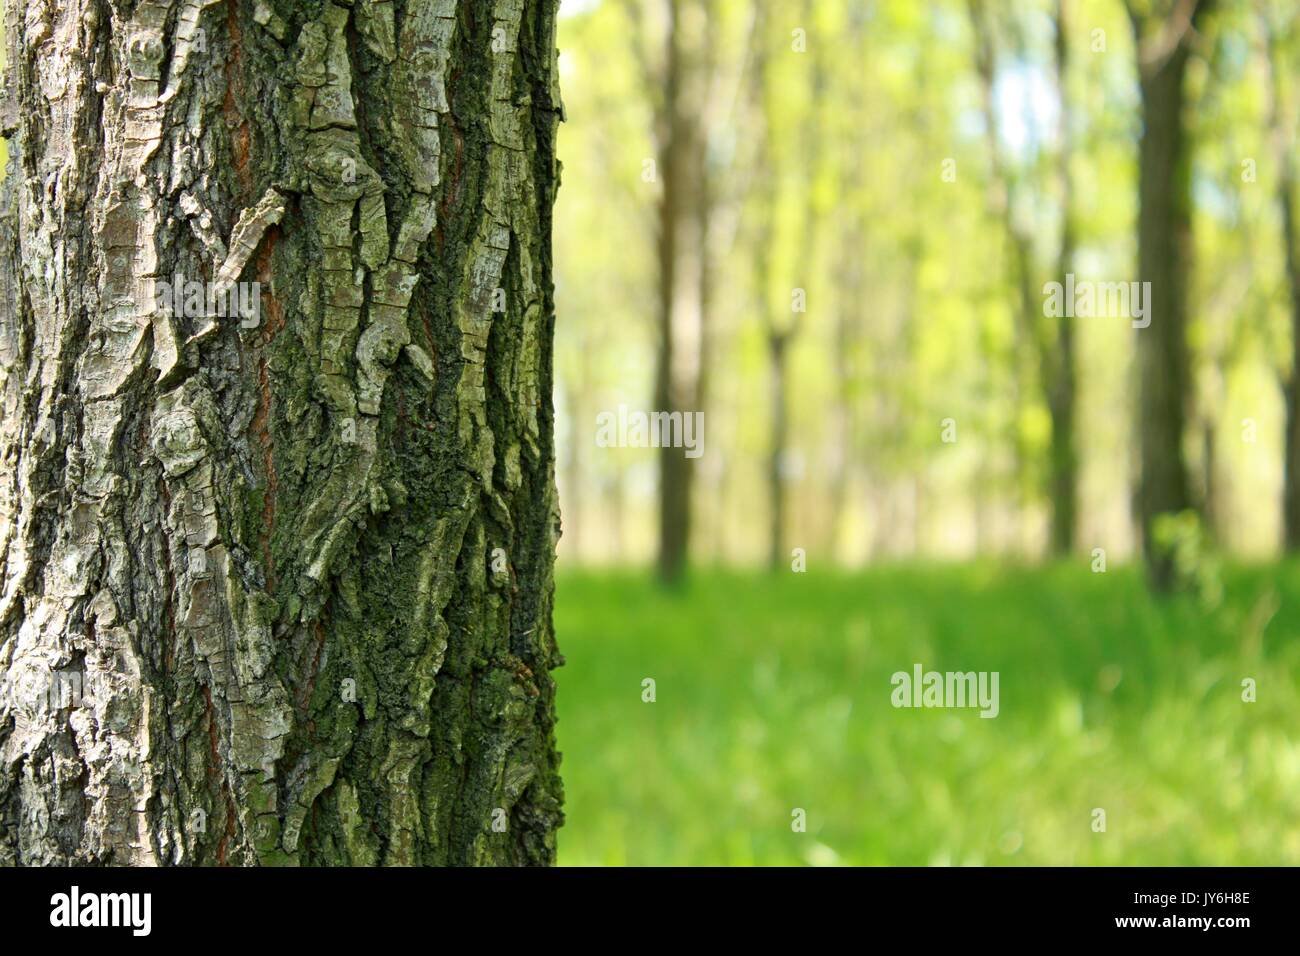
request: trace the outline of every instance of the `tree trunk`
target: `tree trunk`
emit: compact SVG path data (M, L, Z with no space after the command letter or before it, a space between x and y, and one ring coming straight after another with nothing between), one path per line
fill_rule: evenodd
M864 230L856 211L844 212L849 221L842 231L837 266L844 292L836 303L834 335L835 351L833 362L836 401L831 409L833 442L836 448L828 484L829 532L826 543L826 552L829 557L842 559L847 544L846 531L848 492L856 456L858 431L854 403L857 372L854 366L862 324L863 303L866 295L860 256L865 244Z
M688 415L696 409L698 397L698 352L691 354L692 345L698 346L699 325L691 329L690 300L700 292L699 284L691 284L688 266L694 249L695 205L698 200L702 154L699 149L698 117L688 89L691 66L682 42L681 0L666 0L665 60L662 77L663 97L656 120L662 187L658 211L657 278L659 339L656 366L655 409ZM693 466L679 448L664 447L658 452L660 493L658 571L663 582L676 583L684 573L689 555Z
M1285 409L1283 514L1283 545L1288 553L1300 552L1300 252L1296 221L1295 168L1290 147L1294 135L1290 127L1295 121L1287 119L1281 75L1283 61L1278 39L1266 13L1261 12L1260 19L1264 33L1265 59L1269 74L1268 90L1270 134L1273 140L1277 165L1276 198L1279 208L1292 340L1291 367L1284 381L1283 394Z
M787 482L790 451L790 351L803 323L791 304L790 318L784 323L777 319L764 296L763 315L769 359L772 406L768 448L769 538L769 569L779 572L787 561L786 527L788 507ZM825 92L825 75L821 47L815 36L807 56L810 75L810 99L799 130L800 162L805 179L805 208L793 246L799 253L798 265L786 274L800 276L796 288L803 288L811 276L810 263L816 262L815 247L820 229L820 209L814 198L821 148L822 127L818 104ZM774 239L774 223L779 196L780 172L776 169L773 122L777 112L769 96L767 54L752 64L756 96L763 114L757 177L764 181L761 198L766 205L758 238L755 273L762 289L768 285ZM801 22L811 25L815 19L811 0L803 0ZM757 29L766 31L770 9L764 8L758 19Z
M561 798L554 738L552 571L558 516L553 475L551 213L558 178L554 0L365 0L313 3L180 0L8 2L7 38L15 173L4 184L0 316L2 428L0 432L0 864L541 864L553 861ZM214 316L212 304L166 295L181 275L211 295L248 291L254 316Z
M1143 126L1139 150L1138 279L1150 283L1149 326L1137 330L1140 383L1139 420L1141 475L1137 505L1143 551L1153 585L1160 591L1172 585L1172 558L1155 539L1155 523L1161 515L1180 512L1191 506L1183 443L1190 377L1187 331L1187 295L1192 249L1190 173L1191 153L1184 121L1184 79L1196 17L1206 5L1197 6L1188 23L1180 23L1178 10L1163 18L1153 18L1152 30L1146 30L1147 17L1132 15L1137 52Z
M788 346L791 340L789 333L774 332L769 334L767 342L770 368L771 410L770 436L767 466L767 476L769 507L769 568L774 571L781 570L787 559L785 532L786 524L787 500L785 484L786 474L786 457L789 439Z
M996 46L990 14L983 0L969 0L968 7L976 42L975 59L981 86L981 101L994 184L989 205L999 214L1013 263L1017 297L1018 335L1035 364L1038 381L1051 421L1047 486L1050 508L1048 551L1055 556L1066 556L1073 550L1077 508L1077 457L1075 449L1076 375L1073 318L1062 317L1054 324L1044 314L1041 284L1037 282L1033 238L1017 222L1014 207L1018 181L999 143L995 98ZM1062 223L1056 262L1057 281L1065 282L1065 274L1072 269L1075 247L1070 162L1072 153L1070 100L1068 88L1069 52L1066 3L1057 0L1054 11L1054 67L1059 106L1058 131L1060 142L1057 164ZM1014 433L1017 478L1025 472L1027 451L1018 426ZM1014 379L1017 397L1028 391L1023 381L1029 378L1016 351Z
M1057 326L1054 349L1046 352L1042 361L1043 373L1049 377L1045 388L1051 424L1049 482L1051 503L1050 548L1052 555L1068 556L1074 549L1078 504L1078 456L1075 433L1077 402L1076 351L1073 320L1062 315ZM1069 7L1065 0L1057 0L1055 11L1055 67L1059 106L1058 130L1061 148L1057 159L1062 221L1057 260L1057 281L1065 282L1065 276L1073 271L1076 244L1073 179L1070 166L1073 153L1071 100L1069 90Z
M1078 459L1075 441L1076 398L1077 392L1073 327L1063 320L1058 340L1060 350L1058 376L1047 387L1048 406L1051 423L1049 478L1051 513L1049 548L1053 555L1068 556L1074 549L1078 496Z

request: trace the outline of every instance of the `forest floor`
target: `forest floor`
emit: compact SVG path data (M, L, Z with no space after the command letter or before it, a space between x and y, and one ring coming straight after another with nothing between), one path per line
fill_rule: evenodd
M560 864L1221 865L1300 864L1300 564L1227 570L1221 600L1212 605L1188 594L1160 601L1148 595L1135 568L1092 574L1083 558L1077 566L1006 568L990 564L887 567L860 572L757 574L702 571L680 592L665 592L639 572L559 570L556 628L567 664L556 672L567 821L559 836ZM891 674L925 670L999 672L999 713L987 720L976 709L894 708ZM1247 677L1255 682L1256 701L1242 701ZM644 702L646 678L654 679L654 702ZM796 832L797 810L804 810L806 832Z

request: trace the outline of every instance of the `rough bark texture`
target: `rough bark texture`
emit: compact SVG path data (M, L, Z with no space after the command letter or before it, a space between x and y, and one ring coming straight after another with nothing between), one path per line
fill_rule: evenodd
M1161 515L1180 512L1192 506L1183 443L1191 376L1187 336L1187 298L1192 246L1191 217L1191 151L1184 118L1185 93L1184 80L1196 23L1209 3L1180 4L1165 16L1147 17L1130 10L1136 42L1143 128L1139 148L1138 279L1150 283L1150 326L1137 331L1140 381L1139 432L1141 447L1141 475L1137 507L1143 550L1153 584L1160 590L1172 585L1172 557L1155 541L1154 526Z
M555 0L8 0L6 31L14 172L5 183L0 231L0 401L0 864L528 864L551 862L562 799L553 734L552 564L559 519L553 482L551 212L556 186ZM239 280L261 283L257 327L158 306L157 287L179 273L224 288ZM81 695L49 695L72 680Z

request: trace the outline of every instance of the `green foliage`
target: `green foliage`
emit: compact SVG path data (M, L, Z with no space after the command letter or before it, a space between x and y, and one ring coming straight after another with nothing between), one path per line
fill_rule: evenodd
M704 572L683 593L664 593L633 573L570 573L557 583L557 630L569 664L557 672L567 823L559 837L561 864L1034 864L1159 865L1300 864L1300 750L1293 734L1300 712L1300 566L1224 571L1222 604L1211 615L1191 596L1153 600L1135 568L1092 575L1082 563L1031 570L997 569L987 565L890 567L852 576L817 572L766 577ZM974 710L907 710L890 706L890 675L920 662L928 669L1000 671L1000 716L982 720ZM1092 832L1092 809L1106 809L1107 833ZM791 832L791 812L807 812L807 833ZM642 703L641 681L656 680L656 702ZM1258 702L1241 700L1246 677L1258 686Z
M707 325L709 443L695 516L696 558L753 560L766 551L765 472L771 438L771 378L761 315L787 309L791 288L807 293L789 355L789 515L793 529L852 564L884 555L1040 554L1047 535L1052 428L1046 397L1058 376L1038 367L1027 326L1044 318L1015 293L1019 266L1005 237L966 0L772 3L758 33L749 0L684 0L680 30L691 58L688 107L707 135L712 175L712 295ZM1188 472L1209 477L1214 539L1227 553L1254 560L1277 552L1285 420L1277 376L1289 374L1291 334L1278 198L1280 149L1294 154L1299 26L1294 2L1219 4L1205 26L1189 79L1195 267L1189 281ZM637 449L591 454L591 422L601 410L650 402L655 359L657 203L663 179L642 180L643 163L657 154L653 114L664 53L663 4L590 0L565 6L559 41L568 118L558 141L566 172L556 211L556 368L567 557L637 562L651 556L657 535L654 457ZM1012 189L1011 216L1025 236L1034 289L1056 276L1066 205L1058 165L1067 150L1075 247L1070 271L1091 282L1135 280L1139 95L1131 25L1122 2L1079 0L1065 5L1066 73L1062 89L1054 81L1057 4L1053 0L989 3L997 55L991 106ZM1079 541L1130 556L1134 433L1137 333L1117 316L1072 323L1076 390L1072 443L1079 462ZM1278 49L1277 130L1273 126L1264 21ZM752 97L746 65L760 49L766 57L766 93ZM770 268L755 276L755 246L771 220ZM959 423L959 442L939 444L940 421ZM806 33L804 53L791 47L794 30ZM765 164L757 163L758 144L771 140Z
M1155 546L1159 551L1172 556L1176 585L1195 594L1205 607L1212 609L1220 603L1223 591L1220 560L1215 553L1202 521L1195 511L1189 509L1176 514L1158 515L1153 527Z

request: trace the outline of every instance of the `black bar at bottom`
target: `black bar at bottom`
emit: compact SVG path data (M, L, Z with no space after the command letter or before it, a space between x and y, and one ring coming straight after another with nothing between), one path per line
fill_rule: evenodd
M1243 868L969 869L879 869L847 870L745 869L504 870L18 869L0 871L0 906L8 938L32 932L90 942L95 936L131 946L155 941L238 940L259 945L276 941L379 945L393 930L421 932L434 946L448 932L518 932L568 941L583 938L632 941L645 933L687 932L693 939L712 936L733 945L745 939L769 943L771 931L815 925L818 935L839 928L856 933L920 933L927 943L948 939L972 941L973 927L984 941L1130 937L1145 941L1196 938L1227 945L1261 930L1277 934L1293 926L1296 870Z

